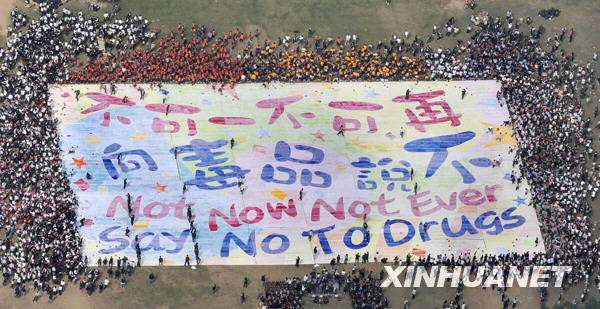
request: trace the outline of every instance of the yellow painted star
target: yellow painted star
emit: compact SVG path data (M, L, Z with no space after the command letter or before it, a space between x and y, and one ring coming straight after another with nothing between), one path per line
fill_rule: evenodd
M487 148L503 144L507 144L517 148L517 143L516 139L512 136L512 126L507 126L503 125L499 126L489 123L482 123L487 127L491 127L493 130L493 137L488 144L483 147Z
M351 143L356 146L360 147L365 143L360 141L358 135L356 138L352 139L350 139Z
M273 191L272 190L271 194L280 200L284 200L287 195L286 193L280 190L277 189Z

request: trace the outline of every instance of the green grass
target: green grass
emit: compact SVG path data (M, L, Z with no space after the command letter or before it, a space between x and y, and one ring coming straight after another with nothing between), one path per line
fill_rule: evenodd
M463 29L469 22L469 17L477 12L463 9L463 0L392 0L392 6L387 6L384 0L224 0L148 0L138 1L130 0L121 2L122 15L132 12L149 18L165 33L177 28L180 23L188 26L195 23L222 31L228 31L238 28L243 31L252 31L259 29L263 36L273 39L296 30L304 32L310 27L323 37L333 37L356 33L363 41L375 42L380 39L388 39L394 34L400 35L407 31L425 38L431 31L434 24L441 26L453 15L458 21L458 25ZM574 46L578 53L588 59L600 42L600 33L592 29L596 18L600 13L600 1L592 0L481 0L478 9L485 10L492 16L503 16L509 8L515 16L531 16L536 22L543 21L549 33L559 32L560 26L575 27L577 37ZM561 16L551 21L543 20L536 14L541 8L558 7L561 11ZM450 40L442 40L441 46L448 45ZM459 38L466 39L462 34Z

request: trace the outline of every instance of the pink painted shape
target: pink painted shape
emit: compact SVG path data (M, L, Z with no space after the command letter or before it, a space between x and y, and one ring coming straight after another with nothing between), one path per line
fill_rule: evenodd
M70 94L66 92L65 92L61 94L61 97L65 98L70 96Z
M122 123L128 125L131 123L131 120L128 118L120 116L117 116L117 119Z
M187 119L187 122L189 131L188 136L195 136L197 133L196 124L194 120L192 119Z
M103 116L104 120L102 121L101 126L107 127L110 126L110 112L105 112Z
M84 94L91 99L95 101L99 102L99 104L93 106L81 112L82 114L86 114L102 110L109 107L110 105L125 106L131 106L135 105L135 102L128 100L127 102L123 102L124 99L96 92L92 92Z
M159 118L155 117L153 120L152 125L152 129L154 133L175 133L179 131L180 129L180 125L179 123L175 121L163 120ZM174 128L170 130L165 129L167 125L170 125Z
M255 124L255 120L251 118L241 117L211 117L210 119L209 117L209 122L214 123L212 124L227 125L251 125Z
M293 123L293 127L296 129L303 127L301 125L293 115L289 114L287 114L288 119Z
M378 130L376 125L375 118L371 116L367 116L367 124L368 122L369 129L368 133L374 133Z
M90 226L94 224L94 221L91 219L85 219L83 223L84 226Z
M391 140L395 139L396 137L395 135L390 132L388 132L384 135Z
M309 133L315 137L315 141L317 139L319 139L323 141L324 141L324 134L319 131L315 133Z
M254 152L265 153L267 152L267 148L263 146L259 145L254 144L256 145L253 146L253 150Z
M406 102L418 102L423 103L427 102L427 100L434 98L438 96L445 95L445 91L443 90L440 90L436 91L421 93L409 95L409 97L407 100L405 95L403 96L398 96L392 99L393 102L401 103Z
M328 104L329 107L340 109L349 110L364 110L368 111L379 110L383 109L383 106L379 104L366 102L352 101L333 101Z
M86 191L91 186L86 181L81 178L80 179L74 182L73 183L79 187L82 191Z
M165 113L166 113L167 106L169 106L169 113L193 114L200 112L200 108L186 105L170 104L149 104L144 107L148 110L156 112Z
M306 112L299 115L302 117L308 119L313 119L315 118L315 114L310 112Z
M274 108L273 112L270 119L269 124L272 124L280 117L284 110L285 106L301 100L304 97L301 95L291 96L282 98L268 99L259 101L256 105L256 107L261 108Z
M333 124L333 128L335 131L339 130L342 125L344 129L344 131L356 131L360 129L361 128L361 124L359 120L350 118L345 118L336 115L334 118ZM348 124L352 124L352 127L348 127Z

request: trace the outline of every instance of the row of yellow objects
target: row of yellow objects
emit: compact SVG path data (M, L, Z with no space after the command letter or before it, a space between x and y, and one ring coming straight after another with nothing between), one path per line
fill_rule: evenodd
M252 80L260 80L265 81L294 79L307 80L329 80L333 79L342 80L415 79L428 79L428 75L422 75L424 67L420 59L402 55L392 54L385 57L370 47L365 45L358 49L354 48L347 50L342 47L325 49L320 53L312 51L291 52L283 45L280 51L276 43L272 43L266 48L256 47L257 53L252 58L252 62L245 74Z

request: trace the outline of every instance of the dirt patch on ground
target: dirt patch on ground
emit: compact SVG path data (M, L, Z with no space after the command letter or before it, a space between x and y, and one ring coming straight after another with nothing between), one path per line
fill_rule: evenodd
M15 7L24 8L24 2L17 0L3 0L0 6L0 36L4 38L6 37L7 29L11 24L10 17L10 13Z
M445 9L452 10L457 10L464 9L465 2L463 1L465 0L450 0L446 6L445 5Z

